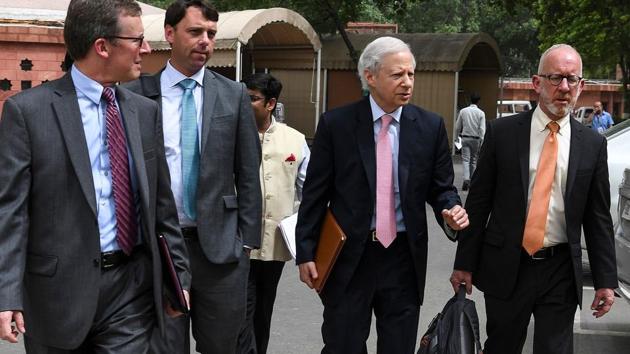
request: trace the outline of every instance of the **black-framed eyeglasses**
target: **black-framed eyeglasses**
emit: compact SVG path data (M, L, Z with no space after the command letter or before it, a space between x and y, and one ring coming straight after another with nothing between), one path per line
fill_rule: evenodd
M260 100L263 100L264 98L265 97L261 97L256 95L249 95L251 102L256 102Z
M564 78L565 79L566 79L569 86L574 87L578 85L583 79L584 78L576 75L572 75L550 74L539 74L538 76L545 78L550 81L552 85L556 86L560 85Z
M142 35L138 37L124 36L108 36L107 38L111 39L115 39L130 40L135 43L139 46L143 46L142 45L144 41L144 35Z

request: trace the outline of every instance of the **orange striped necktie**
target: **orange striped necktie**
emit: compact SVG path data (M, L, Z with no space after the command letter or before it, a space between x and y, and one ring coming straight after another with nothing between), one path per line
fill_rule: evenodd
M558 151L558 143L557 134L560 128L558 122L552 121L546 125L550 132L545 140L538 164L536 175L532 192L532 196L526 221L523 239L523 248L531 255L543 247L543 243L546 226L550 198L556 167Z

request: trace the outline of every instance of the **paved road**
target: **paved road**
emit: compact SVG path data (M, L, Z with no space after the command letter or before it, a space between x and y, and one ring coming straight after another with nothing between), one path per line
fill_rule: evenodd
M280 283L278 293L272 326L272 331L269 348L269 354L315 354L320 352L322 344L320 331L322 319L322 306L316 295L299 282L297 268L292 264L287 264ZM618 298L612 312L601 319L595 320L587 309L577 312L574 329L576 334L574 340L576 354L608 354L627 353L630 347L630 304ZM421 310L419 332L423 333L433 316L440 311L446 301L453 294L448 279L450 275L455 248L455 244L447 240L441 232L435 221L429 221L429 252L427 282L427 288L425 292L425 302ZM482 328L482 338L485 338L485 322L483 298L477 290L471 298L476 301ZM24 354L22 345L12 345L1 343L0 354ZM368 353L375 353L375 331L373 322L371 335L368 341ZM461 163L455 163L456 185L461 187ZM584 294L585 304L588 308L593 296L593 289L586 289ZM529 335L523 354L531 354L532 339Z

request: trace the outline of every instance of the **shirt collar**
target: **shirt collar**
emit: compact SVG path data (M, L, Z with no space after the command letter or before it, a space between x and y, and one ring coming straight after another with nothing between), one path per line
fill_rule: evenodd
M534 111L532 118L533 123L532 128L539 132L541 132L547 129L547 124L552 121L542 110L539 104ZM568 127L570 120L569 113L562 118L555 121L560 125L559 133L561 136Z
M87 98L91 101L96 105L100 104L101 99L104 87L99 83L90 78L84 74L74 65L73 65L71 69L71 75L76 91Z
M271 118L271 122L269 126L265 132L266 133L272 133L275 128L275 127L277 124L275 117L272 114Z
M394 111L390 113L386 113L375 101L371 95L370 94L369 99L372 113L373 117L372 117L374 122L375 122L384 115L387 114L391 116L395 121L399 123L400 121L401 114L402 110L402 106L399 107Z
M162 73L161 78L166 83L166 87L172 88L173 87L183 80L188 78L192 79L197 82L198 85L203 87L203 80L204 76L205 68L201 68L198 72L189 77L186 76L180 72L172 66L170 60L169 60L166 65L165 69Z

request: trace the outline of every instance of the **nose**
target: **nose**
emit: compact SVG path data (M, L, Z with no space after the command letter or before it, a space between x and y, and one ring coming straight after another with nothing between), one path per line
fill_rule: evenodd
M570 91L570 87L571 88L566 77L564 77L558 86L559 89L563 91Z
M411 87L413 84L413 76L407 75L403 75L402 84L405 87Z
M150 45L147 40L144 40L142 43L140 50L140 54L148 54L151 52L151 48Z

